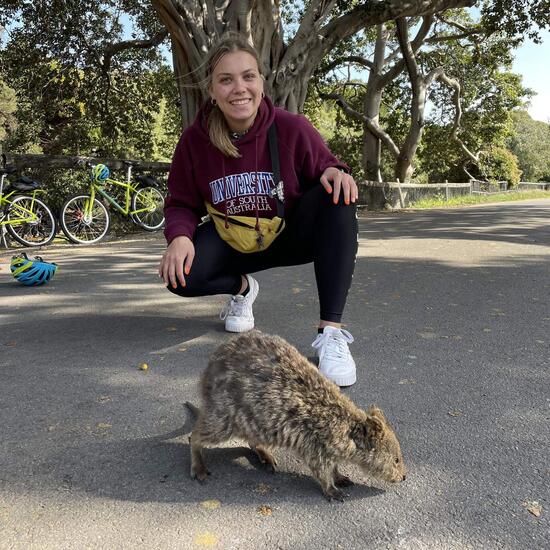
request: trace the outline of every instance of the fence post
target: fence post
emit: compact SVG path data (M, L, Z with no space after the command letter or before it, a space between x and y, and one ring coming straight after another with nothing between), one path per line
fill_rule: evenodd
M448 184L448 180L445 180L445 195L446 201L449 201L450 197L450 192Z
M472 195L473 193L473 181L471 178L469 181L470 186L469 189L469 194Z
M399 178L397 178L397 184L400 202L401 208L403 209L405 208L404 199L401 187L401 183Z

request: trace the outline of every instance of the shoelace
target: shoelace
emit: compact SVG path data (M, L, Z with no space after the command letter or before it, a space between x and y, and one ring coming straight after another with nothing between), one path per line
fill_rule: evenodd
M225 320L228 315L237 316L241 316L245 311L246 301L245 297L238 295L232 296L220 313L220 319Z
M321 349L322 356L326 355L333 358L342 359L349 354L349 350L347 344L352 343L354 340L353 336L347 330L339 329L338 332L334 331L318 334L311 346L316 349Z

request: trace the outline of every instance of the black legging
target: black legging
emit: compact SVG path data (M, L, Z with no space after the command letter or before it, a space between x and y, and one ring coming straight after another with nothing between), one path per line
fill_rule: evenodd
M246 254L236 251L220 238L212 222L204 223L197 228L194 238L195 256L190 273L186 278L186 286L168 287L170 291L181 296L188 297L223 294L238 294L242 282L241 275L260 271L275 267L306 264L313 260L320 304L320 319L337 323L341 320L353 274L357 249L357 221L355 204L345 205L341 196L338 204L333 204L333 197L319 184L303 195L280 236L264 251Z

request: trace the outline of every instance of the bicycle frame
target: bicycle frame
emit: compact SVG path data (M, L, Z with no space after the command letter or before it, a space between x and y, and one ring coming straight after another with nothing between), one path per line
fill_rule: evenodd
M19 205L14 205L18 216L9 220L2 218L0 220L0 226L11 225L20 225L26 223L37 221L37 216L34 211L34 202L36 197L36 193L43 191L40 189L34 189L29 195L31 198L30 210ZM0 182L0 209L4 209L8 206L13 204L10 198L17 196L17 190L14 190L5 195L3 191L6 175L2 174Z
M147 208L135 210L130 210L131 202L131 194L137 191L138 187L134 186L130 181L123 182L107 178L101 185L93 181L90 186L89 192L91 200L86 204L85 215L91 216L93 203L97 193L103 197L115 208L125 216L131 216L135 214L147 211ZM124 198L124 205L119 204L116 199L105 190L105 185L111 185L120 187L125 189Z

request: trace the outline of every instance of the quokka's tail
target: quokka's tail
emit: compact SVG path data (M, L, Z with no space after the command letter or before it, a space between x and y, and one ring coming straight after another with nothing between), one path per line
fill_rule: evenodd
M190 402L186 402L185 405L187 406L194 418L192 419L196 420L198 417L200 410L200 409L191 403Z

